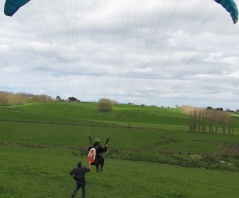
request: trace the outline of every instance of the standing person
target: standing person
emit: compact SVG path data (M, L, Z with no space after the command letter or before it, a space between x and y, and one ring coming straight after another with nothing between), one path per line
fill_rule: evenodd
M73 177L76 182L76 186L72 193L71 198L75 197L76 194L79 189L82 188L82 198L85 198L86 192L85 185L86 187L85 174L86 172L90 172L91 168L89 165L89 168L83 168L82 166L82 162L80 161L77 163L78 167L74 168L70 173Z
M100 172L99 171L103 172L104 160L103 156L101 155L106 152L108 148L108 144L105 144L104 149L100 144L100 140L101 139L97 138L95 139L95 143L88 148L88 152L89 151L93 148L95 148L96 151L95 162L91 163L89 163L89 167L91 165L96 165L96 172ZM99 167L100 164L100 169Z

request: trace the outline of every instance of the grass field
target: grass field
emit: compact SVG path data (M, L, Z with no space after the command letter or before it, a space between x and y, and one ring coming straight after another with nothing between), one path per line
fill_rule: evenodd
M0 198L7 198L13 197L20 198L31 197L42 198L69 197L74 187L74 181L69 175L69 171L76 166L77 161L82 160L86 167L87 159L88 135L101 138L103 144L107 137L110 136L109 149L104 155L106 160L105 168L103 173L96 173L94 169L86 175L87 181L87 197L117 197L121 198L140 197L156 197L238 197L239 191L238 185L239 179L239 150L238 127L239 120L238 116L233 116L234 128L234 135L187 132L188 115L182 114L179 109L148 107L125 105L117 105L113 112L103 113L96 111L94 103L81 103L77 104L59 103L48 103L46 104L32 104L21 106L14 106L0 107L0 177ZM76 197L81 197L80 192Z

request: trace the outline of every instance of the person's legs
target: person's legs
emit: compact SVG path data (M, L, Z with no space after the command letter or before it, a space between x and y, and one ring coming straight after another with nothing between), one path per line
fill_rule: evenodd
M102 156L100 159L100 164L101 168L100 166L100 171L103 172L104 160L104 158Z
M96 166L96 172L99 172L99 159L97 159L99 158L95 159L94 165Z
M86 183L81 183L82 193L82 198L85 198L86 194L86 190L85 189Z
M104 164L104 159L105 158L101 157L101 168L103 168Z
M99 165L96 165L96 171L99 172Z
M72 197L71 195L72 198L76 195L77 192L80 188L81 187L80 182L76 181L76 186L72 193Z
M91 165L95 165L96 167L96 171L99 172L99 162L98 164L97 159L95 162L91 163Z

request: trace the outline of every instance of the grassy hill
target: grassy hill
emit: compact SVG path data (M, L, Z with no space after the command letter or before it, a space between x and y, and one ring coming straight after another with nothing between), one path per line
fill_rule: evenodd
M189 116L181 113L180 109L170 108L149 107L145 106L129 105L115 105L114 110L110 112L104 113L96 110L96 103L37 103L20 106L8 106L0 108L0 120L9 120L13 119L19 121L51 122L74 124L115 125L156 128L176 130L187 130L189 120ZM236 129L239 125L238 117L232 116L236 120L235 125Z
M107 137L110 136L109 149L104 155L106 160L105 171L98 174L93 170L87 176L87 197L185 197L237 197L239 191L237 183L239 182L239 148L238 129L239 117L233 115L234 128L234 135L217 134L196 132L188 132L188 125L189 116L181 113L179 109L164 108L128 105L116 105L113 112L103 113L96 110L94 103L46 103L44 104L31 104L20 106L8 106L0 108L0 173L1 177L0 186L0 197L69 197L74 187L74 181L68 175L70 170L75 167L77 161L82 160L85 165L87 164L86 154L89 143L88 137L89 133L93 138L99 137L103 144Z

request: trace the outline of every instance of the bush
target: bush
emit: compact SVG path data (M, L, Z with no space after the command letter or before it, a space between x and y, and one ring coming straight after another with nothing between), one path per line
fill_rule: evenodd
M11 94L11 96L10 94L8 98L9 100L9 104L12 105L20 105L24 104L25 99L24 98L22 95L18 94Z
M102 98L98 101L97 105L97 109L101 111L102 112L107 112L112 110L113 108L113 104L111 100L109 99Z
M36 95L30 98L26 98L28 99L26 100L28 103L43 102L52 102L53 100L51 97L43 94L41 95Z
M1 106L8 105L8 101L9 101L7 94L6 94L2 92L0 92L0 104Z

